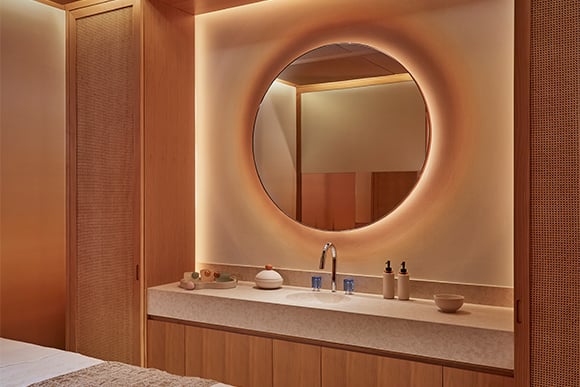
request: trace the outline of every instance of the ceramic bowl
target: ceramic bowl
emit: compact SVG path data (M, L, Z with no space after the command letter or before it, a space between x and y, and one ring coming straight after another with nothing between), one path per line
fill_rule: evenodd
M464 296L455 294L435 294L434 297L435 303L439 309L443 312L448 313L453 313L460 309L464 302Z
M273 270L271 265L266 265L265 270L258 273L255 277L255 283L258 288L267 289L276 289L281 287L283 283L283 279L279 273Z

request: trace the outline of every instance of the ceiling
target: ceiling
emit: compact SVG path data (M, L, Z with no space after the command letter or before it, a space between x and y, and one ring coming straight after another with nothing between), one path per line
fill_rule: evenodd
M324 46L309 52L305 54L293 62L279 75L279 79L298 85L303 85L330 82L390 75L403 73L407 73L406 69L398 62L390 57L368 46L358 44L342 43Z
M199 14L206 13L228 8L259 2L265 0L160 0L160 1L183 11L194 15ZM56 4L67 5L76 2L80 0L48 0ZM104 0L99 2L106 2ZM95 1L97 4L99 1Z
M297 85L307 85L330 82L390 75L408 72L402 65L390 57L368 46L348 43L341 43L324 46L306 53L292 63L279 75L279 79ZM265 0L159 0L169 5L192 14L199 14L262 1ZM79 0L49 0L56 3L74 8L74 3Z

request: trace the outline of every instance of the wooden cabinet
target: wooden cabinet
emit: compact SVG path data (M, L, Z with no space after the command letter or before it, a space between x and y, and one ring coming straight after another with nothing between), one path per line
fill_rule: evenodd
M185 329L185 374L189 376L199 376L238 386L262 386L267 387L272 385L272 339L217 330L188 326Z
M194 268L194 179L194 16L155 0L86 0L67 5L68 83L67 176L67 250L68 282L67 349L106 360L114 360L132 364L143 364L144 324L144 288L180 279L183 272Z
M161 369L174 374L181 375L185 375L185 326L181 324L171 323L152 320L148 320L147 339L147 361L148 367Z
M440 387L442 378L442 366L368 354L350 351L327 348L322 348L322 387L341 386L352 386L356 385L367 386L402 387L409 386Z
M515 384L513 377L504 376L472 371L447 367L443 367L443 387L463 387L467 386L472 387L513 387Z
M384 356L291 341L275 338L269 338L156 320L148 320L148 367L158 368L176 374L202 377L238 386L281 387L309 387L372 386L395 387L514 387L514 377L503 376Z
M321 347L314 345L304 344L275 339L273 341L273 387L296 387L300 386L309 387L316 387L321 385Z

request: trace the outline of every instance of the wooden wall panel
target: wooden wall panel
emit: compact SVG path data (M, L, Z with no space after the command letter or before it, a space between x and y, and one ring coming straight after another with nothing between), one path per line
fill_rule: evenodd
M514 354L514 371L516 386L521 387L528 387L530 383L530 312L529 253L530 239L530 102L530 0L522 0L515 3L514 80L514 308L515 319L514 326L514 343L517 350Z
M182 277L184 271L194 271L195 239L195 206L194 112L194 17L156 0L143 1L143 26L144 30L143 71L144 89L143 93L144 119L144 252L146 279L146 287L176 281Z
M257 2L264 0L160 0L168 4L191 14L199 14L211 12Z

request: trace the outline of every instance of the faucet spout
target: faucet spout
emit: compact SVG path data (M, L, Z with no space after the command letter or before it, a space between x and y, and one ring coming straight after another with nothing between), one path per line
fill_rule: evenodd
M336 293L336 264L337 254L335 245L331 242L327 242L324 246L321 255L319 269L324 269L326 252L330 249L331 253L332 260L332 264L331 287L331 291Z

